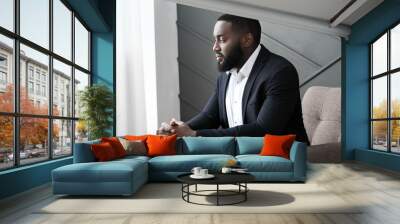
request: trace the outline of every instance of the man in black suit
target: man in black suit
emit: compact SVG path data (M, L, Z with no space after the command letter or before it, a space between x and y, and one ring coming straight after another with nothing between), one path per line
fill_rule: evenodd
M179 136L263 136L267 134L279 135L296 134L296 140L309 143L303 123L298 75L294 66L286 59L270 52L264 46L260 45L261 27L257 20L226 14L220 17L214 26L214 35L215 41L213 47L220 73L218 77L216 89L201 112L186 123L172 119L169 124L163 123L158 132L175 133Z

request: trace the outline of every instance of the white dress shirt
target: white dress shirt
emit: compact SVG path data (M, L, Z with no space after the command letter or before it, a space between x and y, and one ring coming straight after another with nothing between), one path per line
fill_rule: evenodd
M225 102L228 121L230 127L238 126L243 124L242 111L242 99L245 86L251 71L261 49L261 45L257 45L259 46L254 50L252 54L237 73L237 68L233 68L229 71L226 71L227 75L231 74L226 92Z

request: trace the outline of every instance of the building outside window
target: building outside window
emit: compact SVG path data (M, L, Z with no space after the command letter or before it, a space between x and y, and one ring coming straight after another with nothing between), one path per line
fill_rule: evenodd
M28 72L30 81L31 80L35 79L34 78L34 70L32 66L29 66L29 71Z
M7 83L7 75L4 71L0 71L0 83L5 84Z
M47 74L43 73L42 74L42 82L46 82L46 78Z
M3 54L0 54L0 91L5 91L7 83L7 62L7 56Z
M29 94L34 94L34 85L32 81L29 81L28 84Z
M44 96L45 98L46 94L46 86L42 85L42 96Z
M7 67L7 57L5 55L1 54L0 55L0 67L5 67L3 68Z

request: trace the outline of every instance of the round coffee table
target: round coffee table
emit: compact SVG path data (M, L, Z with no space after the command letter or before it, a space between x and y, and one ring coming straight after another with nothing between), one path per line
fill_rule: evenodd
M190 177L191 173L186 174L178 175L177 180L182 183L181 192L182 190L182 199L187 202L190 203L202 205L217 205L217 206L238 204L247 200L247 193L249 190L246 184L255 180L255 178L253 175L246 173L230 173L226 174L218 173L213 174L215 177L211 179L194 179ZM190 196L216 197L216 204L207 204L197 203L190 200ZM241 196L239 200L229 203L220 203L221 197L229 197L232 196ZM216 185L216 190L198 190L196 185ZM238 186L238 190L228 190L220 189L220 185L234 185ZM195 185L195 191L190 191L190 186ZM204 193L215 192L215 194L206 194Z

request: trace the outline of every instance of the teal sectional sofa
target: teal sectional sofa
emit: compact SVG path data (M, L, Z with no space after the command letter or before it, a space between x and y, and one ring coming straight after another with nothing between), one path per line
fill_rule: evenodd
M96 162L89 145L100 142L96 141L75 144L73 163L56 169L52 171L52 185L54 194L83 195L131 195L147 182L175 181L178 175L189 172L194 167L199 166L208 169L212 172L217 172L231 159L235 159L242 168L247 168L249 172L255 176L257 182L306 182L306 144L295 141L292 146L289 159L273 156L262 156L258 155L263 145L263 137L184 137L177 139L176 149L178 155L150 157L142 156L128 156L121 159L105 162Z

